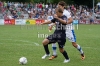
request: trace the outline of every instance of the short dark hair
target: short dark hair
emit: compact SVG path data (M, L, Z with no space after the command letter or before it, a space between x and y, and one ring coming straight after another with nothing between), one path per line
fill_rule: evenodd
M56 8L56 11L60 12L58 13L63 13L63 10L60 8Z
M64 1L60 1L58 4L62 6L66 6L66 3Z

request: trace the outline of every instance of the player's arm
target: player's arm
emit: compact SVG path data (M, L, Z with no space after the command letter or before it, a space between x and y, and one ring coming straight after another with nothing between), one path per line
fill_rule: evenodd
M56 15L53 17L58 20L60 21L58 22L61 22L63 24L67 24L67 17L65 17L62 19L60 18Z
M50 25L51 27L55 26L55 23L53 23Z
M41 23L41 25L53 23L55 23L56 19L55 18L50 21L48 21Z
M69 18L68 19L67 24L71 24L73 22L73 18L71 17Z
M65 19L57 18L61 23L66 24L67 24L67 20Z
M73 22L73 18L72 18L70 13L68 12L69 13L65 13L68 20L67 19L67 24L71 24Z
M49 27L49 28L51 31L54 25L55 27L55 23L52 23Z
M47 21L42 23L41 24L41 25L48 24L52 23L50 22L52 21Z

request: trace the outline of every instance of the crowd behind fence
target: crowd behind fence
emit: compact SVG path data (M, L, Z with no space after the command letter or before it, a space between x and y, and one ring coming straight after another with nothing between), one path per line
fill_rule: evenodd
M55 9L57 6L57 4L53 4L51 3L47 4L41 3L36 3L32 4L34 3L29 3L15 2L1 2L0 0L0 19L47 19L48 16L52 16L52 18L55 13ZM94 12L93 14L93 9L88 7L84 5L75 5L71 4L73 5L67 5L67 9L71 14L73 18L73 19L78 20L87 20L91 22L93 22L93 21L98 19L100 18L99 13L100 15L100 6L95 6Z

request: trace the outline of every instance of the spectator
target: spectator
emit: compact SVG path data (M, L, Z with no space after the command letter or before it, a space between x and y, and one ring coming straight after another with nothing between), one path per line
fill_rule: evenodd
M46 4L42 3L33 3L35 4L31 3L27 3L17 2L13 2L7 1L9 2L4 2L0 1L0 13L5 16L8 14L6 13L11 13L10 16L11 14L13 18L24 18L24 16L28 15L29 17L29 18L33 19L34 18L39 19L37 18L45 19L46 19L46 18L49 12L50 13L51 11L52 15L55 14L55 9L57 4L53 4L51 3L47 4L46 2ZM68 9L66 10L70 11L73 17L77 17L81 19L87 19L85 18L89 17L89 13L91 12L92 14L93 12L94 11L86 6L81 5L77 6L79 5L68 5L67 7ZM100 11L99 6L98 5L95 9L96 14L98 12ZM99 11L98 10L99 8Z

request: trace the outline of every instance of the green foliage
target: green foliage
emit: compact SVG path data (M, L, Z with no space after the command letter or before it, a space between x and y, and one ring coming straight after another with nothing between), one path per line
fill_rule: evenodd
M68 4L72 4L83 5L88 5L86 6L92 7L93 3L93 0L84 1L85 0L12 0L9 1L17 2L28 2L41 3L39 2L46 3L50 3L48 2L53 3L58 3L60 1L64 1ZM96 2L100 2L100 0L94 0L95 1L95 5L98 3ZM8 1L10 0L1 0L2 1Z
M100 0L96 0L99 2L100 2Z
M34 3L38 3L42 2L43 3L47 1L48 0L33 0Z
M0 0L2 1L6 1L17 2L31 2L33 0Z

